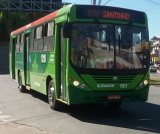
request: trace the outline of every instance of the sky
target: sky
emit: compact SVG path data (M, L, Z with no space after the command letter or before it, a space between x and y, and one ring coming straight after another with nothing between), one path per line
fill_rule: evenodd
M146 13L148 17L149 34L150 39L154 36L160 37L160 0L101 0L101 5L103 5L107 2L109 2L105 5L117 7L121 7L130 9L142 11L146 12ZM61 1L75 4L91 4L91 0L63 0ZM100 0L97 0L97 4L98 2Z

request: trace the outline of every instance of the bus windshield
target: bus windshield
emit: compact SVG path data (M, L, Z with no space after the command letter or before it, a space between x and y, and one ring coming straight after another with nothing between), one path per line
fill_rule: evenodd
M80 24L73 24L71 42L71 58L72 64L76 67L84 68L103 69L140 69L147 68L148 64L149 52L148 31L146 28L133 26L104 24L95 23L95 24L82 23Z

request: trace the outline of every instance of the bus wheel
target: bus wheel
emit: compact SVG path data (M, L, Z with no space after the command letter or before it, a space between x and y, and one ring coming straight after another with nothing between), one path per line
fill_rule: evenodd
M21 73L19 73L18 76L18 84L19 86L18 87L20 92L24 93L26 90L25 86L23 85L22 84L22 80Z
M48 102L51 108L51 109L56 110L58 109L59 105L56 99L55 90L54 84L52 79L49 83L48 88Z

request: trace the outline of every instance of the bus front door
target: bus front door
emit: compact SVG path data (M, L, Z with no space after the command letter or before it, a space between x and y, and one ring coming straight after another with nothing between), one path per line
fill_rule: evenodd
M67 47L66 40L63 36L63 28L64 27L60 26L60 33L59 37L60 35L60 41L59 39L60 43L60 49L59 47L60 51L60 55L59 53L60 57L60 69L59 67L60 71L59 71L60 73L60 84L59 82L60 90L60 97L59 95L60 99L64 100L62 101L67 101L66 96L66 51Z
M24 39L24 69L25 79L25 83L26 85L30 85L30 65L29 52L30 38L30 33L26 33L28 34L25 34Z

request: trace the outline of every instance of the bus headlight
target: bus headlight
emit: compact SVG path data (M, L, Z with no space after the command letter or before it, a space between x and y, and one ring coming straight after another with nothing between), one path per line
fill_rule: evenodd
M148 85L148 80L144 80L144 85Z
M73 85L77 87L78 85L79 87L80 82L78 81L73 81Z
M140 86L141 88L147 85L148 85L149 81L148 83L148 80L145 80L139 84L139 88Z

